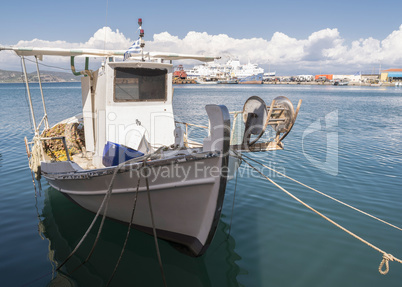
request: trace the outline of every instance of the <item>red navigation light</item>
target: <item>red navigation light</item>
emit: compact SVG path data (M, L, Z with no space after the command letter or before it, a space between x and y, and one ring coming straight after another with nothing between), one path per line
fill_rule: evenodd
M139 26L142 26L142 18L139 18L138 21Z
M144 30L142 29L140 29L140 37L143 37L144 35Z

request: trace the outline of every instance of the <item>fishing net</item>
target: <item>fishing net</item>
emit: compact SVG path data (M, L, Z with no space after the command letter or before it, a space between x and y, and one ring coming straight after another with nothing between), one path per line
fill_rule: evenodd
M58 137L63 136L65 137L68 150L70 157L75 154L82 153L85 146L85 142L84 127L81 123L61 123L56 125L51 128L46 130L42 133L42 137ZM67 158L62 139L56 139L54 140L47 140L43 141L43 146L45 154L51 158L51 160L59 161L63 161L67 160Z

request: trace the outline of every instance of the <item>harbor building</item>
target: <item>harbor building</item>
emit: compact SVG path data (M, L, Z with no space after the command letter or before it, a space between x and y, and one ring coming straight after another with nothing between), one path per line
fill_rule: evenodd
M381 82L397 82L402 81L402 69L388 69L381 71L381 73L380 78Z

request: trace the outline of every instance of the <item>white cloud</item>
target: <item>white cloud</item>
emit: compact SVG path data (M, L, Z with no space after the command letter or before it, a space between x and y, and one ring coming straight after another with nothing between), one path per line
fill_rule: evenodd
M71 43L64 41L59 40L57 41L50 41L35 39L29 41L23 40L20 41L14 46L19 47L35 47L58 48L80 48L107 49L125 49L131 44L132 44L130 39L125 37L119 30L114 31L109 27L103 27L94 33L94 34L87 42L83 43Z
M301 60L303 56L304 51L303 50L303 41L292 38L280 32L276 32L268 43L267 47L262 49L266 51L265 57L272 63L275 64L283 64L290 63Z
M132 44L130 39L125 37L121 32L117 29L115 33L110 27L105 27L101 29L94 33L94 34L86 43L80 44L80 48L89 48L100 49L119 50L123 50L128 48Z
M347 45L337 29L324 29L313 33L306 39L297 39L280 32L274 33L271 39L258 38L244 39L235 39L223 34L215 35L191 31L182 39L165 32L154 35L153 40L146 43L149 50L172 51L183 53L206 54L225 56L236 56L243 62L251 61L265 66L269 63L277 71L283 70L298 73L298 69L314 73L323 72L349 72L364 69L370 69L374 66L379 67L380 63L384 67L395 67L402 66L402 24L398 30L393 32L383 40L370 38L357 40Z
M304 54L303 59L307 61L319 61L328 58L330 54L337 54L336 52L342 45L343 40L340 37L339 33L337 29L325 29L317 32L312 33L304 43L303 42L304 50L303 48Z
M381 42L382 49L380 53L380 58L385 61L389 62L396 61L396 62L401 63L402 59L402 25L401 25L398 30L394 31L385 39Z
M50 41L37 39L29 40L22 40L13 46L18 47L32 47L55 48L64 48L69 49L80 48L101 49L120 50L124 50L132 44L132 40L126 37L118 30L114 31L109 27L103 27L94 33L94 34L86 43L72 43L60 40L56 41ZM4 69L17 70L21 69L19 59L13 52L7 51L2 51L0 54L0 69ZM44 63L58 66L67 69L70 67L70 58L64 57L45 56ZM78 67L84 60L77 57L76 62ZM28 69L32 70L33 65L31 63L27 62ZM94 63L94 61L90 61L90 63ZM100 65L92 67L95 68Z
M314 32L305 39L297 39L280 32L275 32L270 39L259 38L243 39L236 39L224 34L212 35L205 32L197 32L191 31L182 39L167 32L155 34L152 40L146 41L146 50L153 51L167 51L190 54L202 54L219 55L225 57L237 57L243 62L249 61L265 66L269 64L280 73L284 71L297 73L301 70L317 74L322 68L322 72L353 71L367 67L377 66L381 63L383 67L395 67L402 66L402 24L398 30L393 31L385 39L381 40L371 38L355 40L348 44L341 36L337 29L325 29ZM49 41L37 39L20 41L15 46L22 47L56 47L71 48L126 49L134 42L125 36L118 30L114 31L107 26L95 32L93 36L85 43L71 43L64 41ZM1 52L0 57L1 69L9 65L10 61L9 53ZM46 61L56 62L60 60L53 57L47 57ZM64 59L62 63L68 63L69 59Z

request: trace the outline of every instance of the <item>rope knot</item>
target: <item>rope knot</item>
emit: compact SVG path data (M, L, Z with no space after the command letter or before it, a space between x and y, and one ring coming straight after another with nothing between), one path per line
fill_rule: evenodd
M379 266L379 273L383 275L386 275L389 271L389 261L394 261L395 259L395 258L392 254L384 253L383 254L383 258ZM385 263L385 270L383 270L383 267Z

